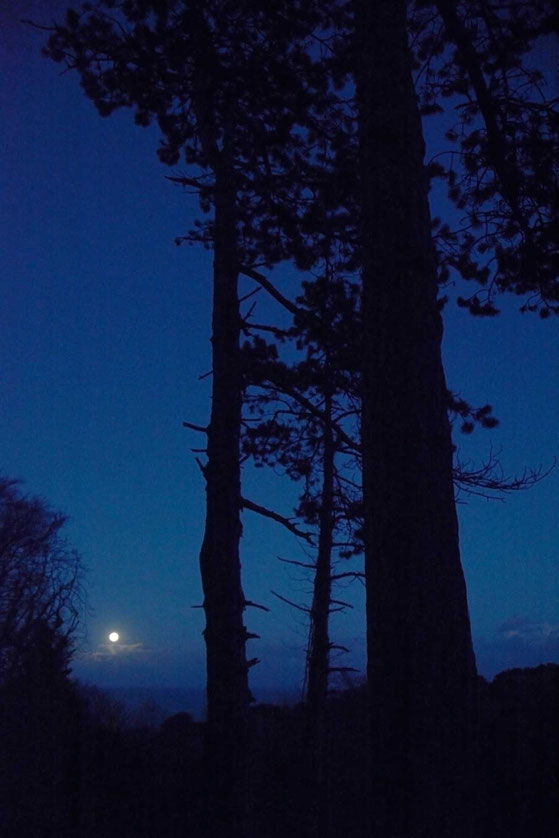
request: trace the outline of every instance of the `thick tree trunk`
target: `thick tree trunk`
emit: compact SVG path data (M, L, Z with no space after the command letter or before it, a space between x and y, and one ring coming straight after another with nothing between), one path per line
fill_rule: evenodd
M208 436L206 479L206 524L200 559L206 621L205 632L207 671L207 733L206 748L209 801L210 835L245 835L247 764L247 717L250 698L247 679L246 632L243 622L245 603L241 582L239 543L241 532L239 442L240 438L241 392L239 343L239 308L237 286L236 222L234 180L223 151L215 171L216 178L212 336L212 405Z
M467 744L471 694L475 671L464 579L460 562L452 476L452 451L441 350L442 322L437 306L436 264L431 237L421 124L412 81L406 27L406 0L354 0L357 99L359 108L362 205L364 367L363 372L363 450L368 663L373 744L374 812L379 838L468 835L461 809L467 795Z

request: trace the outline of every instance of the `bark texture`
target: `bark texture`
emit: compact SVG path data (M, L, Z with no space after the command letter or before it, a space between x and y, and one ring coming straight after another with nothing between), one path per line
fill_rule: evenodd
M467 746L471 693L475 670L464 578L460 561L452 476L452 451L441 350L442 323L437 304L436 262L431 238L422 131L411 75L404 0L355 0L355 55L360 127L360 163L362 210L364 360L363 365L363 450L368 663L371 710L374 818L380 838L447 837L469 834L460 810L467 796Z

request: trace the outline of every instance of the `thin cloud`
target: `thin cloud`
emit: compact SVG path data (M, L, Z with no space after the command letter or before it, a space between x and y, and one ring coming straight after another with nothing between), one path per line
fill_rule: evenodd
M554 647L559 646L559 624L554 624L547 622L539 622L533 621L526 617L515 616L498 627L498 635L505 641L509 641L519 643L528 647Z
M548 663L559 663L559 624L546 621L539 621L517 614L498 626L493 637L479 638L475 644L477 664L480 674L487 678L491 678L499 672L514 668L533 667Z
M133 644L99 644L94 651L83 653L80 657L84 660L103 662L126 658L135 657L141 655L143 656L156 651L140 642Z

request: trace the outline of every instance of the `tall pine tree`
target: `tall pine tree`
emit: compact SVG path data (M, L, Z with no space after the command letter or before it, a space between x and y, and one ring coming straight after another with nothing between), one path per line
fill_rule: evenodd
M85 93L104 117L121 107L134 108L136 124L147 125L156 120L162 135L158 153L162 162L174 166L182 156L189 171L174 179L197 190L202 209L211 215L183 238L213 248L212 403L210 422L205 430L207 461L202 467L206 484L206 525L199 559L204 597L207 674L207 768L210 832L222 836L232 829L240 836L245 833L247 804L248 666L245 643L250 637L242 619L247 603L242 589L239 553L241 496L240 475L241 370L240 366L238 276L258 262L269 266L284 256L300 185L285 175L287 158L302 142L294 128L294 113L307 114L312 108L312 97L304 84L313 65L304 41L309 22L303 4L296 3L289 15L281 2L191 0L181 2L103 0L82 5L81 11L68 10L64 23L51 27L45 54L78 72Z

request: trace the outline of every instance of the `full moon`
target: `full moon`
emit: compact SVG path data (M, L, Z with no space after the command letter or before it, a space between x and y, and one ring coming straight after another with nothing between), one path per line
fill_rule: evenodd
M113 631L108 636L109 640L114 643L118 641L119 639L119 635L117 632Z

